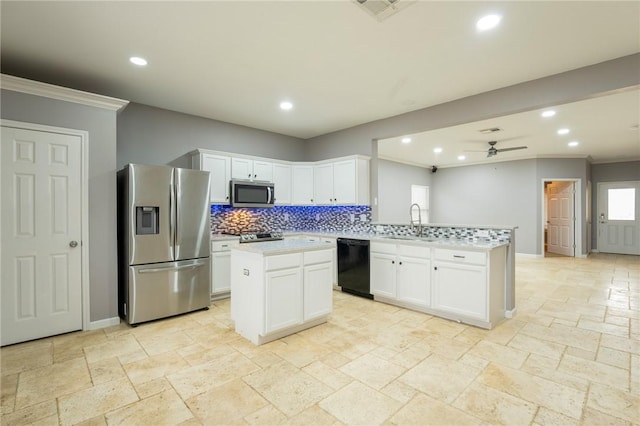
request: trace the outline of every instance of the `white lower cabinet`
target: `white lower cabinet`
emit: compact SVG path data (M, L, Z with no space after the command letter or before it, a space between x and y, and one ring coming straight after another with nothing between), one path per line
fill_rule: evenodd
M486 268L479 266L463 265L439 261L434 261L433 297L433 308L442 310L478 319L485 320L487 312Z
M380 243L373 242L370 247L370 284L371 292L376 299L391 302L399 302L410 307L430 307L430 262L431 252L430 248L409 245Z
M370 289L376 300L392 304L490 329L505 318L505 290L506 246L502 246L488 250L476 250L433 248L417 245L380 242L373 241L370 246Z
M330 261L318 264L305 266L304 269L303 313L304 311L303 320L307 321L330 314L332 310L333 284L333 265ZM326 286L328 282L332 283L331 287Z
M230 270L231 248L239 243L237 241L213 241L211 244L211 299L218 299L230 296L229 295L231 286Z
M443 313L444 317L487 328L491 328L504 318L505 308L505 277L506 247L502 246L492 250L480 251L441 249L434 249L432 308Z
M231 317L235 324L235 330L244 337L259 345L325 322L328 315L332 312L333 278L335 259L335 248L325 248L293 253L272 255L236 250L232 251L231 260Z
M271 333L301 323L303 318L303 308L301 303L302 297L302 267L295 267L266 273L265 306L265 333Z

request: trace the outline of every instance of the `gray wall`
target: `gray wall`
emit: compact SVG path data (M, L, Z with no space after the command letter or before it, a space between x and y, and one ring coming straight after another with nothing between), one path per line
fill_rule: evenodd
M432 223L471 225L516 226L516 252L536 254L537 210L537 199L532 195L536 193L536 160L532 159L461 167L441 168L432 176L431 205Z
M592 248L597 250L597 221L598 183L624 181L640 181L640 161L631 161L627 162L600 164L592 164L591 169L592 193L592 209L591 217L593 218L592 223Z
M160 164L169 164L179 167L191 168L191 158L186 155L191 150L202 148L285 160L300 161L305 159L306 147L301 139L223 122L143 105L132 103L118 116L117 131L117 165L118 169L129 163Z
M115 175L116 155L116 112L5 90L1 90L1 117L5 119L88 131L89 135L88 147L89 161L88 169L89 191L89 267L90 289L90 320L95 321L118 316L117 305L117 259L116 236L116 179Z
M396 162L378 159L378 221L382 223L395 223L408 224L409 220L409 207L411 204L411 184L429 186L433 192L431 176L431 171L425 168L412 166Z

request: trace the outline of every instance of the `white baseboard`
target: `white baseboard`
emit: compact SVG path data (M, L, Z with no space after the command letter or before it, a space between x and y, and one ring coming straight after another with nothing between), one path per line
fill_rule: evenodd
M505 317L508 318L513 318L516 316L517 312L517 308L513 308L515 309L505 311Z
M101 320L95 321L90 322L88 329L89 330L93 330L110 327L113 326L120 324L120 318L118 317L112 317L114 318L109 318Z

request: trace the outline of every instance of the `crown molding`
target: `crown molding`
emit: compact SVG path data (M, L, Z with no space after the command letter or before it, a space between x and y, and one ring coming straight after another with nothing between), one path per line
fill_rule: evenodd
M129 101L68 88L26 79L5 74L0 74L0 88L3 89L69 102L115 111L119 111L127 105Z

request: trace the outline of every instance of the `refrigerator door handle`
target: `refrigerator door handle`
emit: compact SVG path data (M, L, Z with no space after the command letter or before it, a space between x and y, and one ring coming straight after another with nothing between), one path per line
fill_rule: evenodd
M141 269L137 272L142 273L147 273L162 272L172 270L182 270L190 268L196 268L204 265L206 263L202 262L197 262L195 263L186 265L178 266L170 266L166 267L152 268Z
M175 189L170 187L169 207L170 223L169 237L171 242L172 260L176 259L177 254L177 250L175 246L177 243L177 226L176 222L177 208L177 203Z

